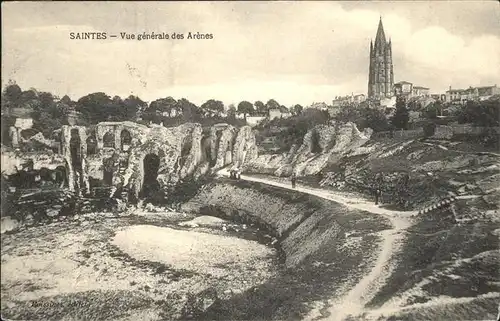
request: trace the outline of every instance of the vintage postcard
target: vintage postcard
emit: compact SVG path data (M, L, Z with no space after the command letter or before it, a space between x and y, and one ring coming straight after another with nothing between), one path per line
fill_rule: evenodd
M498 1L385 1L91 2L42 2L2 2L1 181L1 320L45 321L276 320L333 321L500 320L500 149L500 6Z

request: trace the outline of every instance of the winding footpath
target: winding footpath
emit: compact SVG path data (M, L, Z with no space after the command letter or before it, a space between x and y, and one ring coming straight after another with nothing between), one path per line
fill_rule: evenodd
M378 256L372 269L356 284L341 297L332 299L328 304L329 308L325 309L319 306L311 311L310 316L305 320L314 320L326 318L333 321L340 321L344 320L350 316L361 316L367 312L364 307L371 300L373 296L384 284L391 272L390 260L393 255L398 249L399 241L403 234L401 233L411 225L410 217L418 214L418 211L396 211L383 208L359 197L342 195L333 191L301 186L297 185L296 188L292 188L290 183L286 184L269 178L262 178L245 175L241 175L241 179L298 191L331 200L349 208L366 211L380 215L390 220L394 228L382 231L378 233L382 240ZM219 173L219 175L228 176L228 171L223 169Z

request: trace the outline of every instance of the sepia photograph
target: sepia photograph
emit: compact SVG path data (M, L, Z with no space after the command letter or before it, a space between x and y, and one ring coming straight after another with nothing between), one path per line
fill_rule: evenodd
M173 321L177 320L262 321L500 321L500 1L392 1L101 1L7 1L1 3L1 321Z

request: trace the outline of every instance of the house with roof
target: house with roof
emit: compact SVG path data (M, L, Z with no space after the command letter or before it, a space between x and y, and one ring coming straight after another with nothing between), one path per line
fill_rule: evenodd
M421 86L417 86L410 82L406 81L401 81L399 82L394 84L394 95L400 97L398 96L403 96L408 99L416 97L430 97L429 88Z
M500 95L500 88L496 84L492 86L488 86L474 87L471 86L467 89L452 89L450 85L448 92L446 90L446 102L452 103L463 104L470 100L473 101L483 101L488 99L495 95Z
M429 88L420 86L413 86L412 91L412 96L415 97L428 97L430 96L429 92Z

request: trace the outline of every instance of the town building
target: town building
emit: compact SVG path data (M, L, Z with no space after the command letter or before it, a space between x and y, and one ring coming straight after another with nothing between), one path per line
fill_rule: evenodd
M394 95L397 96L403 96L407 97L412 95L411 94L413 93L413 84L409 82L405 81L401 81L399 82L394 84Z
M265 118L264 116L247 116L246 118L246 122L250 127L254 127L261 123Z
M413 86L412 95L414 97L430 97L429 88L425 87L417 86Z
M33 111L32 109L24 107L13 107L2 113L2 117L8 117L12 119L14 124L9 127L9 138L12 143L12 147L17 148L22 140L21 133L24 130L31 129L33 125L33 119L31 115Z
M431 94L430 97L437 101L445 102L446 100L446 95L444 94Z
M400 97L398 96L402 96L408 99L420 97L429 97L431 96L429 90L429 88L420 86L417 86L410 82L406 81L401 81L399 82L394 84L394 95Z
M309 107L307 108L309 108L321 110L326 110L328 109L328 105L324 102L315 102Z
M500 88L496 84L492 86L472 87L467 88L469 89L452 89L450 85L448 92L447 90L445 94L446 99L445 101L449 103L464 104L468 101L481 101L486 100L495 95L500 95Z
M338 107L351 106L356 107L363 102L366 101L366 96L363 94L356 94L355 96L353 92L351 95L343 96L336 96L334 100L332 100L332 107Z
M381 17L380 19L375 40L375 43L371 42L370 47L369 79L368 84L368 98L372 100L377 100L386 97L391 97L393 93L394 78L392 56L392 48L391 39L387 43Z
M273 109L269 109L268 113L270 121L276 118L280 119L281 118L286 118L291 117L292 114L285 108L271 108Z

